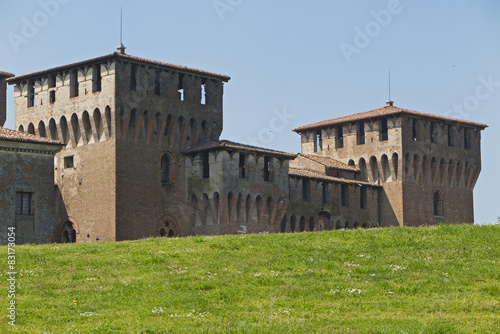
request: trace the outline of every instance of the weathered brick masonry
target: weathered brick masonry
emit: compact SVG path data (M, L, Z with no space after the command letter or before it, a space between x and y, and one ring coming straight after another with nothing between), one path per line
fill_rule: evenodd
M229 76L126 55L123 47L113 54L21 76L0 72L0 126L5 119L5 80L15 86L16 132L18 139L9 141L10 152L2 153L0 184L12 183L11 187L0 187L0 216L2 226L15 222L25 242L88 242L124 240L155 236L312 231L325 229L432 224L438 221L457 223L473 223L472 192L481 168L480 153L480 133L487 125L397 108L390 102L383 108L295 128L302 141L302 153L298 155L221 140L223 121L223 84L230 80ZM45 147L26 153L22 136L42 140L28 144ZM20 211L15 197L31 200L30 212Z

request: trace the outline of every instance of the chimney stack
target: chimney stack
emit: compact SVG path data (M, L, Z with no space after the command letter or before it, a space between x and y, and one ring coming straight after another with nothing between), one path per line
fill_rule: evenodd
M7 107L6 103L7 85L6 79L14 76L14 74L0 71L0 126L3 126L5 123L7 114L6 111Z
M389 101L391 100L387 101L386 102L386 106L389 106L387 107L391 106L392 108L394 101Z

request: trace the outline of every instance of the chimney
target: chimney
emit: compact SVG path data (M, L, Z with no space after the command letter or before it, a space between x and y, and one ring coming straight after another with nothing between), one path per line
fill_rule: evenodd
M117 53L120 54L125 54L125 50L126 48L123 44L119 44L121 45L117 47Z
M392 107L394 102L395 101L392 101L388 100L390 101L386 101L386 106L389 107L389 106Z
M14 74L0 71L0 126L4 125L6 121L6 115L7 115L6 111L7 107L6 103L7 85L6 79L14 76Z

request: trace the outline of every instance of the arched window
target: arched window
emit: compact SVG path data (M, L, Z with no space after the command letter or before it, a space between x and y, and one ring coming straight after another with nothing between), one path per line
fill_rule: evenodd
M296 218L293 214L291 217L290 224L290 232L294 233L295 232L296 222Z
M287 217L288 216L284 215L280 225L280 232L283 233L285 232L286 228Z
M170 183L171 183L170 170L170 160L167 154L164 154L161 159L161 182Z
M304 232L306 227L305 217L303 216L300 218L299 225L300 232Z
M163 237L172 238L176 236L176 233L174 229L168 221L166 221L162 227L160 229L160 235Z
M309 221L309 231L314 231L315 227L315 221L314 217L311 217Z
M433 195L433 199L434 215L436 217L442 217L444 216L443 207L443 198L441 194L438 190L436 190Z
M74 227L72 222L69 221L64 224L62 234L62 240L60 240L64 243L75 243L76 241L76 231Z

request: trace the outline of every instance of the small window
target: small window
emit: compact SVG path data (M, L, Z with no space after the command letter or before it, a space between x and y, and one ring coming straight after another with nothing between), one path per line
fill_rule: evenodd
M314 152L317 152L322 151L322 135L321 130L317 130L315 133L315 137Z
M303 179L302 182L302 197L303 201L309 202L310 200L310 180L308 179Z
M365 144L365 133L364 124L365 123L362 122L358 123L357 139L357 143L358 145L362 145Z
M437 143L437 137L436 126L435 122L431 122L430 127L430 137L431 143Z
M342 184L341 187L341 206L346 207L347 207L349 203L348 198L348 185L346 184Z
M156 69L155 74L155 80L154 87L155 95L160 96L161 94L161 81L160 83L161 75L161 69Z
M328 183L324 182L322 184L322 203L324 204L328 204L329 200L329 194L328 187Z
M137 64L131 64L130 83L130 90L135 91L136 91L137 87Z
M27 101L27 106L28 108L36 106L35 86L35 85L34 81L31 81L28 86Z
M470 129L468 128L464 128L464 147L465 149L469 149L471 148L470 133Z
M367 207L367 188L365 187L361 187L360 190L360 208L362 209L366 209Z
M67 168L73 168L74 166L74 156L68 156L64 157L64 166L65 170Z
M78 71L79 70L72 70L70 76L70 97L77 97L79 94L78 72Z
M208 152L204 152L203 155L203 178L209 178L209 154Z
M102 86L101 65L99 64L93 66L92 89L93 92L100 92L102 87Z
M247 169L246 165L247 163L247 157L245 154L241 153L239 155L239 174L240 178L246 178L247 176Z
M202 79L201 90L201 103L202 105L206 105L206 79Z
M449 125L448 128L448 146L452 147L455 146L455 130L453 126Z
M338 126L336 130L336 148L343 148L344 144L343 139L343 128L342 126Z
M56 100L56 94L55 90L51 90L49 94L50 94L49 97L49 101L50 103L54 103Z
M433 195L434 212L434 216L437 217L442 217L444 216L443 211L443 200L441 195L439 191L435 191Z
M164 154L161 159L161 181L166 183L170 183L171 182L170 175L170 160L167 154Z
M48 84L48 88L55 88L56 86L56 75L52 75L50 76L49 77Z
M180 73L179 75L178 88L178 98L180 101L184 101L185 100L184 83L184 74Z
M388 130L387 119L382 119L380 122L380 133L379 135L380 141L384 141L388 140Z
M264 166L263 173L264 181L270 181L271 179L271 174L270 157L265 156L267 157L264 157Z
M418 141L420 140L419 133L418 125L418 121L417 119L413 119L412 122L412 135L413 141Z
M16 195L16 215L32 215L32 193L24 192L17 192Z

